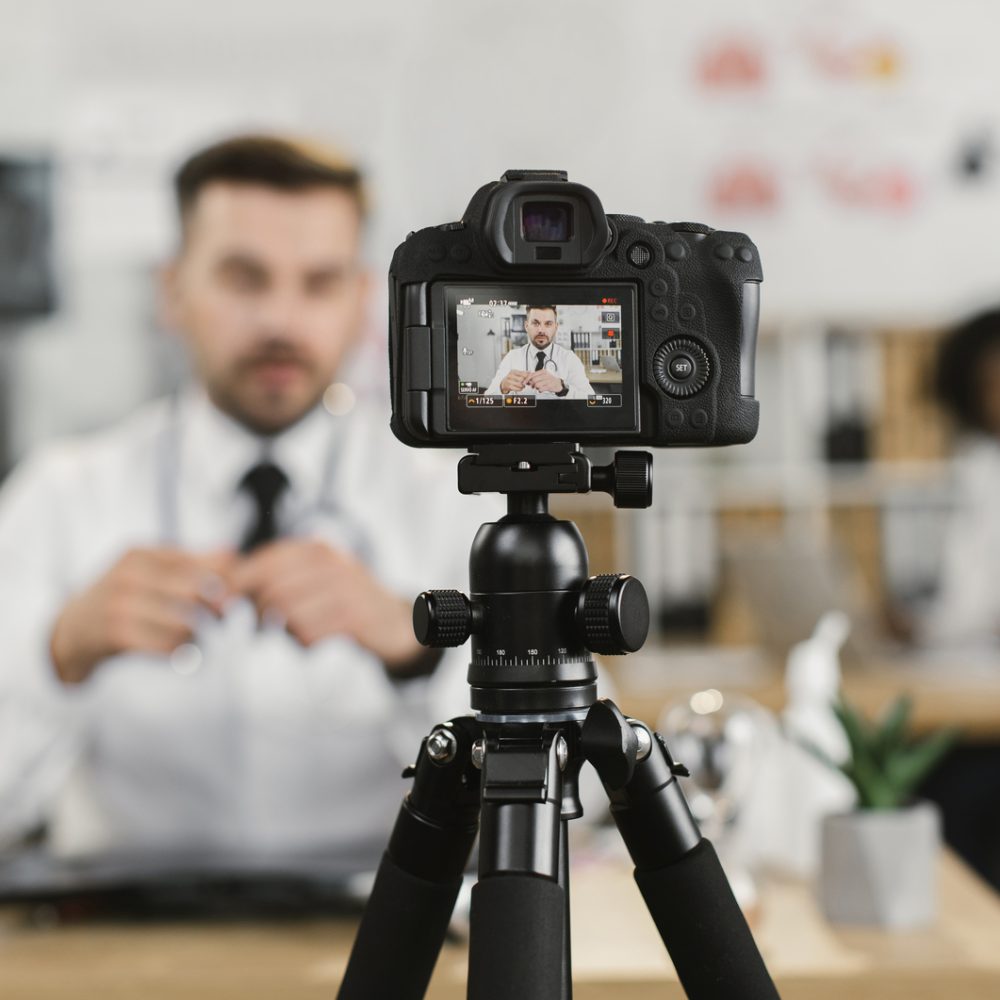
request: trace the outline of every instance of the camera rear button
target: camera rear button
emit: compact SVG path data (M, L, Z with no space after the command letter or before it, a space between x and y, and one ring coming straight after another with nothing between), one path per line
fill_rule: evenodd
M683 243L674 241L667 245L666 249L666 253L669 258L676 261L683 259L686 255L686 249Z
M673 427L679 427L683 425L684 421L684 413L680 408L675 408L668 411L667 418L668 424Z
M685 381L693 375L695 370L695 362L688 354L677 354L672 357L668 363L667 369L670 376L677 381Z
M649 265L653 260L653 251L648 245L642 242L637 242L632 244L628 251L628 260L634 267L643 268Z
M660 296L666 295L669 290L669 284L662 278L658 278L653 281L650 286L650 290L653 295Z
M669 311L666 305L661 303L653 306L650 312L651 315L654 320L665 321L669 315Z
M707 426L709 419L708 412L702 409L697 409L692 415L691 422L694 427L699 429Z

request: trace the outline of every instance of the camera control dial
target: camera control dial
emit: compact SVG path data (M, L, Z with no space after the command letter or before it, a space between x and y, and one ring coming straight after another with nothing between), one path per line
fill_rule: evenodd
M709 359L705 350L698 342L688 338L675 338L664 343L656 351L653 358L653 371L658 383L665 393L675 398L685 398L693 395L705 387L711 374Z

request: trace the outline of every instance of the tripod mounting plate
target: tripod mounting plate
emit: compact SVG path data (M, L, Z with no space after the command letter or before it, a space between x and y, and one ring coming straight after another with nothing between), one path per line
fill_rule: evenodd
M612 496L616 507L643 508L650 506L652 499L651 471L652 457L649 452L617 451L612 465L595 468L577 443L561 442L523 445L492 445L478 447L460 460L458 471L459 491L464 494L491 492L508 494L521 493L535 494L605 492Z

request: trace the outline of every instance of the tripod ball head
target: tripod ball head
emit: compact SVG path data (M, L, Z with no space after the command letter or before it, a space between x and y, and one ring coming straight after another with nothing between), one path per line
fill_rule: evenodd
M649 604L644 588L639 580L626 574L608 574L592 577L587 580L580 591L577 607L577 628L584 645L592 652L608 655L619 655L640 649L647 636L649 624ZM419 595L414 604L413 613L414 632L419 642L430 647L451 647L463 645L475 630L475 617L473 605L465 595L455 590L428 590Z

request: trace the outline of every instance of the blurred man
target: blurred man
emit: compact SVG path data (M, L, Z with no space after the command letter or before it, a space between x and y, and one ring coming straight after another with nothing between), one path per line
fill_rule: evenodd
M555 342L558 326L557 307L550 305L528 305L526 309L527 345L510 350L501 361L497 372L486 391L485 395L518 394L530 394L545 398L584 399L594 394L583 364L574 352L563 347Z
M360 260L365 202L359 171L327 151L267 137L243 137L208 148L186 161L176 179L182 243L163 281L166 311L190 355L195 384L171 401L160 401L106 432L53 446L24 464L0 496L0 838L13 839L43 825L57 850L158 846L289 851L381 843L402 794L398 763L415 753L415 736L432 721L427 688L437 658L415 642L409 617L413 595L428 585L463 585L468 547L482 511L453 491L453 473L432 453L410 451L391 438L384 413L372 413L334 380L361 333L370 281Z

